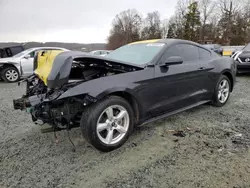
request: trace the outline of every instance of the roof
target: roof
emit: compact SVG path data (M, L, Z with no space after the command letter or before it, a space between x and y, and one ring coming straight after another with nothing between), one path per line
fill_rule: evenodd
M29 48L26 50L34 50L47 49L62 49L67 50L67 49L59 47L35 47L33 48Z
M4 44L0 44L0 48L4 48L17 47L23 47L23 45L19 44L21 45L15 44L2 43Z
M129 44L129 45L133 44L137 44L150 43L164 43L169 44L181 42L185 43L198 44L191 41L179 39L175 39L167 38L165 39L155 39L143 40L130 43Z

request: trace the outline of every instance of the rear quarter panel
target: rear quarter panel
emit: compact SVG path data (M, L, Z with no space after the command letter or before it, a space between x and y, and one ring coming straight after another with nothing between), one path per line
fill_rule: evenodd
M232 58L228 57L220 56L222 57L216 57L212 63L213 63L214 69L213 71L216 78L216 83L221 75L226 73L230 73L232 75L233 81L233 85L235 84L235 80L237 67L235 62Z

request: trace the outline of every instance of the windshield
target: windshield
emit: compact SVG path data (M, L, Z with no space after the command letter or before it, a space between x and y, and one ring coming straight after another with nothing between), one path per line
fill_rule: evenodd
M30 49L23 51L13 56L13 58L21 57L22 56L32 51L33 50Z
M244 47L243 50L245 50L250 51L250 43Z
M105 56L107 57L115 60L122 61L135 64L141 65L149 63L163 48L165 44L163 43L141 43L139 44L129 44L121 47L113 51L107 55Z

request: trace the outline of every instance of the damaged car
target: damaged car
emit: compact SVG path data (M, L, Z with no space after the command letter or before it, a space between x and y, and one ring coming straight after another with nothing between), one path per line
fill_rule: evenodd
M232 57L235 61L237 65L237 74L248 73L250 73L250 42L249 44L245 46L242 50L236 51L232 56Z
M35 48L30 48L26 50L20 52L11 57L1 58L0 61L0 79L10 83L15 82L22 78L24 78L28 76L33 74L33 63L35 54L40 51L47 50L55 50L68 51L68 50L64 48L54 47L37 47Z
M94 147L101 151L107 152L118 148L124 144L133 131L135 126L143 125L206 103L219 107L224 106L227 102L235 84L236 65L233 59L221 56L214 52L194 42L175 39L156 39L131 43L121 47L104 57L92 55L88 53L71 51L65 52L47 51L39 52L34 61L35 73L25 80L26 86L26 92L21 98L13 100L14 109L25 110L31 114L33 122L49 125L43 132L53 132L80 127L84 138Z

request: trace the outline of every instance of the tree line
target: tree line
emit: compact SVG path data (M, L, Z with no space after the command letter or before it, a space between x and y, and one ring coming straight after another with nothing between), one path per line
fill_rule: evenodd
M148 13L145 19L136 9L129 9L117 14L113 20L112 25L108 39L107 48L112 50L131 42L148 39L169 38L174 38L190 40L203 44L208 43L217 43L223 45L244 45L250 41L250 0L178 0L174 15L167 19L162 20L158 11Z

